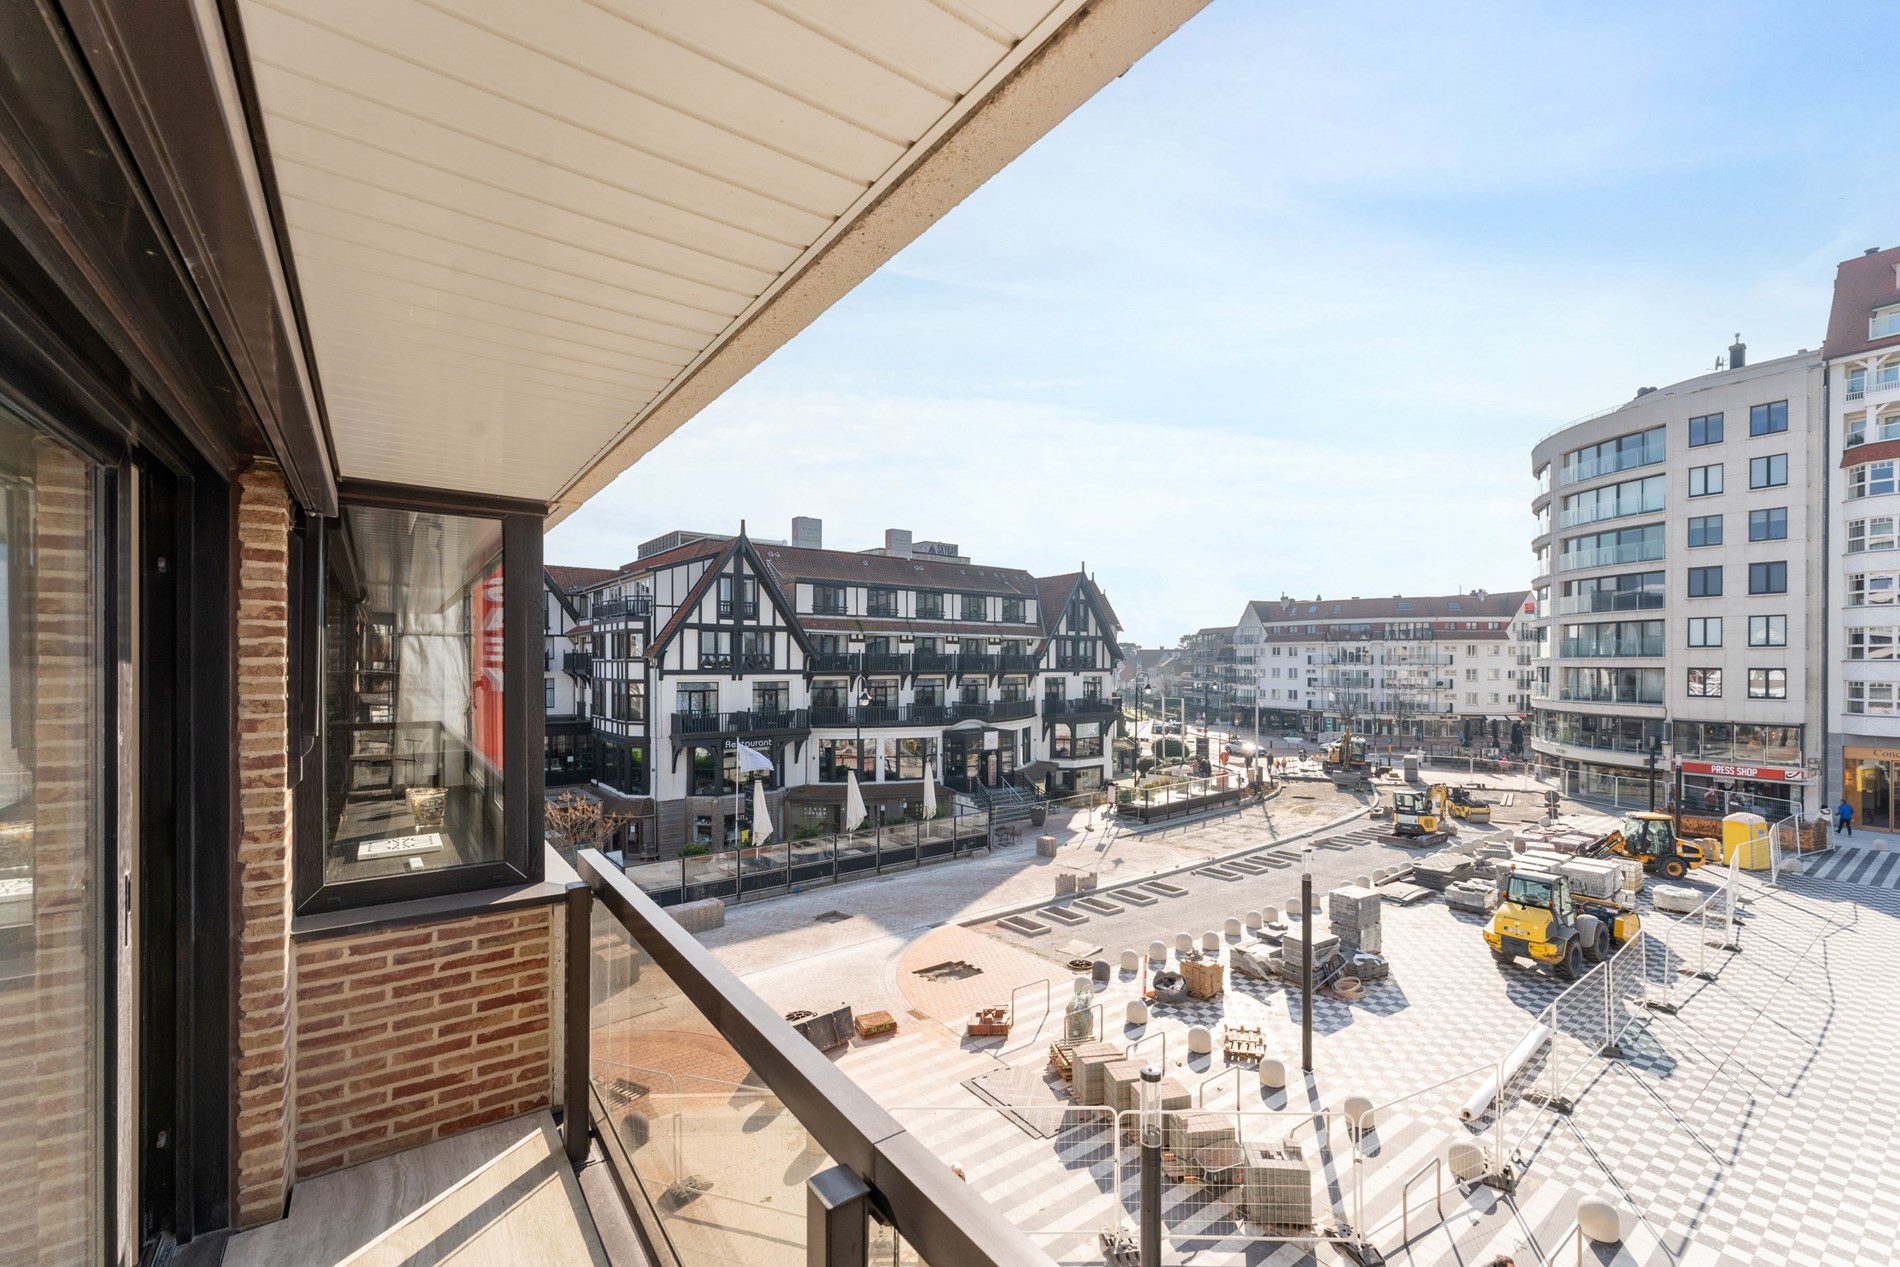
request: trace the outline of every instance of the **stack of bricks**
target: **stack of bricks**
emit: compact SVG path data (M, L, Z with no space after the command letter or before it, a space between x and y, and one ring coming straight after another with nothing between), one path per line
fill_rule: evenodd
M237 668L239 823L236 877L239 909L237 979L238 1009L236 1045L237 1225L243 1226L281 1216L288 1191L291 1041L289 925L292 899L288 745L288 540L291 502L279 471L261 462L238 480Z
M553 948L556 908L541 906L300 943L296 953L295 1167L298 1180L548 1106L553 1090Z

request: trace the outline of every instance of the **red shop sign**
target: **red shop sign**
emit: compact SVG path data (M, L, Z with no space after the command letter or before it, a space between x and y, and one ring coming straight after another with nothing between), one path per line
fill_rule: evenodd
M1769 781L1802 781L1804 776L1801 770L1778 767L1725 763L1716 763L1684 760L1678 763L1678 768L1684 773Z

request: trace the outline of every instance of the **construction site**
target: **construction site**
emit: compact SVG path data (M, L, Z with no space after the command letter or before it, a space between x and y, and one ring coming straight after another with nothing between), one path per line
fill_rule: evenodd
M1718 1264L1821 1260L1824 1250L1881 1259L1900 1229L1900 1207L1877 1193L1900 1159L1886 1123L1858 1110L1857 1076L1900 1030L1878 1009L1837 1008L1836 966L1900 964L1900 893L1817 878L1816 837L1741 814L1696 837L1662 814L1604 817L1525 781L1352 767L1350 749L1294 768L1266 800L1192 823L1132 830L1103 806L1052 813L1041 838L978 859L739 907L700 941L969 1184L1061 1262L1138 1262L1143 1142L1159 1147L1161 1261L1220 1264L1568 1262ZM820 1164L797 1125L665 1018L677 1014L662 975L629 969L625 988L596 1003L597 1051L627 1030L623 1140L674 1233L711 1255L756 1261L798 1258L803 1178Z

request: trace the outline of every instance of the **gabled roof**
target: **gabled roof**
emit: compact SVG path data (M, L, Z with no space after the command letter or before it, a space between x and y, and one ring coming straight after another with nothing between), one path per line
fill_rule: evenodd
M742 534L726 542L712 544L718 558L703 571L666 623L652 638L650 654L660 654L670 643L736 554L743 553L768 598L786 619L788 632L802 650L809 654L812 648L793 607L748 537ZM672 563L688 561L695 555L684 553L696 547L688 546L674 552L683 556ZM642 561L642 571L651 565L655 559Z
M1059 628L1069 603L1078 590L1082 591L1095 608L1103 629L1104 641L1112 656L1120 658L1121 652L1115 633L1120 627L1118 618L1099 587L1081 571L1036 579L1044 637L1039 652Z
M611 579L619 574L618 569L554 565L545 565L544 570L555 586L565 595L582 588Z

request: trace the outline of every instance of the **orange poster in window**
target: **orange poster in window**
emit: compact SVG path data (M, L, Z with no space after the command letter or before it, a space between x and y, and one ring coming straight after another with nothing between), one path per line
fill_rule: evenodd
M472 675L471 692L473 719L473 737L476 748L495 771L502 771L504 747L503 702L504 629L503 620L503 571L498 567L477 583L471 597L472 649Z

